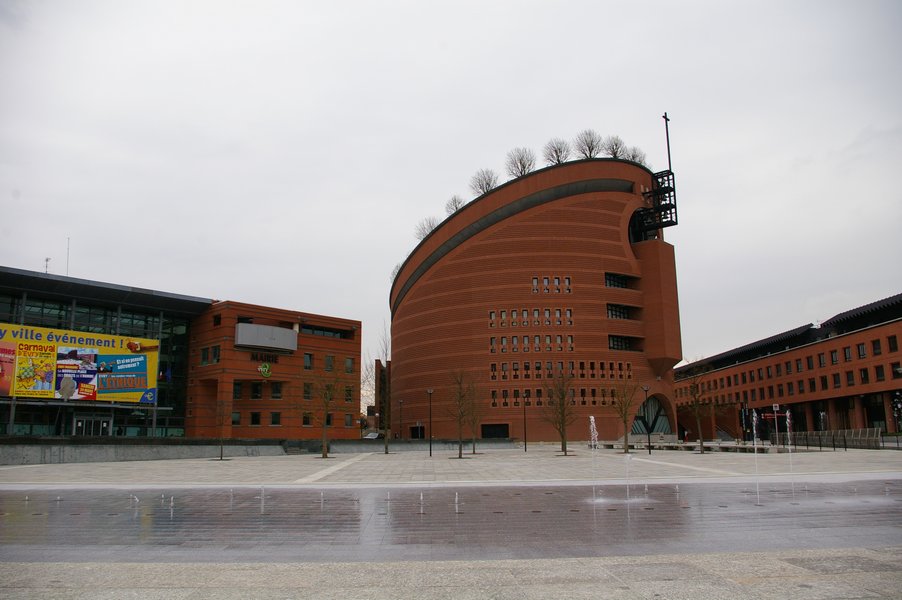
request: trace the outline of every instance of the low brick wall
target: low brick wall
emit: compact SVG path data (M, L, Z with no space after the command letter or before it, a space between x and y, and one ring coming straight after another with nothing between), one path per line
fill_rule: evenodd
M24 438L9 437L0 439L0 465L103 462L203 458L219 458L220 446L218 440L189 440L178 438L118 438L114 441L98 442L97 438ZM222 445L222 454L226 457L257 456L285 456L285 449L280 442L258 442L254 440L242 441L228 441Z

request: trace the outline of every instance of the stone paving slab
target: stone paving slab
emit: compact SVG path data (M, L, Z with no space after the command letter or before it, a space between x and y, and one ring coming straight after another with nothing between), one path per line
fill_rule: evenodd
M661 600L774 599L809 600L879 598L899 598L902 581L902 547L878 551L862 548L835 550L695 554L679 556L661 555L567 559L368 563L349 565L341 563L309 564L110 563L58 563L52 564L0 563L0 594L6 598L80 599L95 598L198 598L449 599L483 598L522 600L561 598ZM824 573L819 565L836 561L869 566L853 573Z
M902 452L882 450L860 450L764 454L760 455L712 452L656 451L651 455L635 452L628 455L610 450L575 449L570 456L562 456L557 447L532 445L527 453L517 450L494 450L458 458L455 452L420 453L412 452L390 453L336 454L326 459L310 455L234 458L225 460L205 459L0 466L0 486L18 484L96 484L289 485L308 485L344 484L367 485L480 482L563 482L620 481L628 478L672 481L743 477L804 477L844 474L902 477Z
M459 460L454 452L336 454L326 460L314 455L103 463L0 466L0 492L20 502L24 493L43 497L41 507L25 514L33 520L53 511L57 489L67 514L81 512L70 495L119 494L141 524L151 496L165 510L167 488L191 489L221 503L234 485L249 506L278 506L283 494L332 495L332 500L391 493L399 512L386 515L375 500L353 531L340 524L349 512L339 506L320 527L311 522L302 546L292 548L288 524L311 518L307 512L235 524L235 538L223 541L222 523L210 523L189 538L166 540L164 529L152 547L116 538L112 529L99 533L106 546L91 546L106 559L72 562L70 546L11 545L9 537L21 521L0 523L0 598L109 598L362 598L489 598L527 600L542 598L611 598L664 600L902 598L902 511L894 505L902 476L902 452L861 450L761 454L674 452L633 453L627 458L619 451L572 448L574 456L561 456L556 446L535 444L523 450L490 450ZM492 547L492 529L478 522L454 532L437 520L432 528L422 528L417 501L423 492L431 512L440 504L442 519L452 518L454 493L466 493L472 507L501 485L511 508L493 518L495 529L540 509L549 527L582 539L566 516L580 504L553 515L534 499L548 491L574 497L595 485L608 499L622 492L627 481L641 494L646 483L654 496L684 483L699 487L698 500L673 504L669 511L700 514L713 532L662 547L654 536L672 538L665 527L637 536L635 527L622 525L637 543L619 555L566 557L575 549L561 546L554 533L520 544L516 553L502 545ZM753 514L774 539L770 551L699 552L698 539L723 540L716 532L728 532L735 538L760 533L752 519L738 521L727 513L740 503L738 515ZM396 553L389 561L374 555L347 561L354 535L385 536L375 519L391 519L392 533ZM190 503L176 505L187 515L186 526L205 523ZM269 544L240 538L241 526L260 535L274 534ZM614 524L624 506L597 506ZM862 526L835 527L836 522L853 514ZM480 557L467 556L467 543L480 543ZM533 496L532 503L519 504L518 489ZM804 501L788 494L807 491L809 485L813 497ZM723 497L704 493L726 486L732 491ZM127 489L144 500L139 504L116 490ZM752 495L757 486L765 500L758 507ZM779 536L782 523L792 527L792 536ZM17 560L19 550L35 560ZM66 524L79 536L78 522ZM807 517L812 525L797 526Z

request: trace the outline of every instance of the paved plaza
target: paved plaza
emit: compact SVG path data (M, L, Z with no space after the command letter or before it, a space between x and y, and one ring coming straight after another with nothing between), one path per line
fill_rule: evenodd
M337 454L325 460L316 455L103 463L0 466L0 596L7 598L516 598L734 599L739 598L902 598L902 453L886 449L758 454L673 451L623 453L577 447L565 458L556 446L535 444L527 449L487 449L461 459L449 451Z

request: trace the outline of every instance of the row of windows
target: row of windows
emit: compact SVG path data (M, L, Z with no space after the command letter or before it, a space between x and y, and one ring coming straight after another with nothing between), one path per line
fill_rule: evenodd
M283 383L274 381L265 383L261 382L250 382L245 386L245 382L235 381L233 385L233 400L239 400L244 399L244 389L249 388L249 396L251 400L264 399L264 390L269 387L269 399L283 399ZM340 389L333 391L333 383L325 384L325 389L316 390L314 384L309 382L303 382L303 400L309 400L318 397L320 393L327 394L335 400L339 399ZM354 398L354 385L345 385L343 391L343 398L345 402L352 402Z
M325 355L323 359L323 367L325 371L330 372L334 370L335 356L333 355ZM304 370L313 370L315 363L315 357L313 353L304 353ZM344 360L344 372L351 375L354 371L354 361L353 357L346 357Z
M571 377L588 378L632 379L631 363L598 361L596 370L596 361L568 361L566 374ZM542 360L532 363L527 361L522 363L522 379L528 379L533 378L537 379L554 377L554 373L563 373L565 366L564 361L544 361L544 368ZM503 361L500 365L500 376L498 371L499 363L490 363L490 376L491 380L503 379L521 379L521 362L508 363Z
M489 318L489 327L496 327L496 324L505 327L509 325L513 327L521 326L525 327L531 324L535 326L546 325L573 325L572 314L572 309L568 308L564 309L560 308L533 308L531 319L529 309L510 309L510 320L508 320L508 310L490 310L488 314Z
M613 273L605 273L605 286L611 288L615 288L634 289L637 278L631 276Z
M219 363L221 358L221 349L219 345L213 345L215 346L201 348L200 353L200 364L203 365Z
M607 304L607 317L610 319L624 319L626 320L633 319L635 315L636 309L630 306L615 304Z
M107 334L151 338L160 337L160 313L149 314L116 308L80 305L73 301L63 302L29 298L23 302L20 298L9 295L0 295L0 321L14 323L22 322L26 325Z
M247 424L251 426L258 426L262 425L261 419L262 413L254 411L246 414ZM282 426L282 416L281 412L275 411L269 413L269 426ZM312 427L314 419L312 413L306 412L302 414L302 425L306 427ZM231 422L233 426L238 426L242 425L242 412L236 411L231 413ZM348 428L354 426L354 415L350 413L344 413L344 427ZM329 412L326 416L326 427L333 427L333 414Z
M535 406L540 407L553 401L547 391L542 388L511 389L491 390L491 407L499 407L521 406L521 400L525 407ZM617 402L617 391L614 387L610 389L602 388L570 388L569 393L569 401L572 405L585 406L615 406Z
M533 335L530 347L530 336L522 336L522 345L518 336L510 336L510 346L508 346L508 336L503 336L499 338L490 337L490 353L499 352L503 353L512 352L529 352L531 347L535 353L543 350L547 352L567 350L571 352L575 350L574 339L572 335L566 335L566 347L564 336L560 335L544 335L544 342L543 346L543 336ZM608 335L609 350L626 351L641 351L641 339L624 336ZM497 344L500 338L500 346Z
M757 380L761 381L795 373L800 373L814 370L814 355L809 355L804 359L798 358L793 361L784 361L724 377L707 381L702 384L706 391L728 388L734 385L753 383ZM865 359L868 355L868 343L858 343L853 350L852 345L841 348L844 362L851 362L856 355L858 359ZM872 356L879 356L883 353L881 339L875 339L870 341L870 348ZM897 352L899 347L895 334L887 337L887 344L888 352ZM831 365L840 364L840 349L834 349L829 351ZM827 366L827 352L821 352L817 354L818 367L823 368Z
M532 276L532 293L539 293L540 289L544 293L571 293L571 277L567 276L545 276L541 277L541 289L539 285L540 278L537 276Z
M532 338L532 351L539 352L544 348L545 352L558 351L563 351L565 338L561 335L534 335ZM499 338L493 337L490 338L490 352L495 353L500 350L501 353L512 352L519 352L521 347L520 338L516 336L510 336L510 346L508 346L508 337L504 336ZM522 352L530 352L530 336L522 336ZM566 335L566 341L567 351L574 351L574 337L571 335ZM497 345L500 338L500 347ZM544 346L542 343L544 336Z
M871 369L865 368L860 368L856 370L848 370L795 381L755 388L739 392L714 395L712 398L716 404L735 402L752 402L816 392L855 386L857 384L869 384L872 379ZM873 370L873 381L881 382L886 380L886 369L884 365L874 365ZM902 379L902 363L894 362L889 365L890 378L895 379ZM692 398L692 386L678 388L676 394L678 398Z

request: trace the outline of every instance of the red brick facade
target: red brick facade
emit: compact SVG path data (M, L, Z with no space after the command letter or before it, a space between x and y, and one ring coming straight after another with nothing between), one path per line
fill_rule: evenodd
M898 349L902 336L902 294L836 316L817 327L808 325L677 369L676 397L680 412L680 422L695 440L698 434L694 415L690 415L689 405L699 401L715 409L704 411L701 435L706 439L715 438L718 428L732 437L750 439L752 410L767 418L759 422L758 437L768 437L773 427L773 406L778 405L777 423L780 431L785 432L785 411L790 410L793 431L821 431L878 428L891 433L898 431L892 408L893 395L902 391L902 352Z
M625 381L648 387L648 397L657 399L672 427L675 422L673 408L672 367L682 358L673 247L663 241L660 231L642 241L630 242L630 223L636 211L650 206L644 193L653 187L653 174L639 164L611 159L577 161L543 169L512 181L469 203L437 227L411 254L396 277L391 292L392 323L391 428L404 438L419 437L428 425L431 396L433 437L455 439L457 422L449 415L455 388L451 375L462 372L475 386L481 412L480 435L484 437L510 437L554 441L559 437L542 414L542 399L553 372L569 374L576 416L568 437L575 440L589 439L589 415L594 416L601 439L621 437L623 429L610 406L611 390ZM634 405L639 410L643 396Z
M214 303L209 310L194 320L191 326L189 377L185 436L208 438L277 439L322 439L324 415L329 414L328 439L360 439L360 391L361 322L227 301Z

